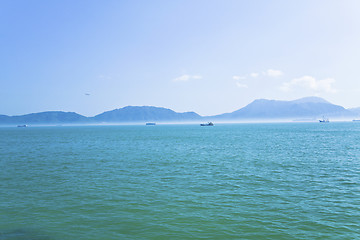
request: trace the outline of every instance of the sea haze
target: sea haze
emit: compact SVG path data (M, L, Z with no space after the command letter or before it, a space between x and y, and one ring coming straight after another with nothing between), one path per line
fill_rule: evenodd
M334 123L218 124L213 127L202 127L196 125L112 126L48 127L26 128L0 128L0 239L94 240L105 239L359 239L360 199L359 183L360 179L360 125L356 122Z

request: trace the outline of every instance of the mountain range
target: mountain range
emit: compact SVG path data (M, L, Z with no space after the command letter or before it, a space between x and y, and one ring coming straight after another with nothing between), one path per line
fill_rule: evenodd
M74 112L51 111L15 116L0 115L0 124L6 125L15 124L87 124L110 123L128 123L132 122L136 123L147 122L181 122L210 121L230 121L253 120L314 120L324 117L335 119L345 119L358 118L360 115L360 108L348 109L338 105L333 104L319 97L307 97L291 101L286 101L259 99L254 101L246 106L233 112L212 116L201 116L194 112L189 112L179 113L167 108L147 106L130 106L105 112L92 117L86 117Z
M334 118L351 118L357 116L356 112L348 110L341 106L332 104L324 99L317 97L307 97L296 100L287 101L259 99L242 108L231 113L222 114L217 116L218 119L226 119L230 120L237 119L309 119L316 119L324 116Z

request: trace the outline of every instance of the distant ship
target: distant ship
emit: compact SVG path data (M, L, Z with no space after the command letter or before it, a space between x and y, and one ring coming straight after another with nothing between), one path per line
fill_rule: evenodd
M17 125L17 127L27 127L27 125Z
M151 122L147 122L149 123L146 123L146 125L156 125L156 123Z
M324 118L323 116L323 119L318 121L321 123L328 123L329 121L329 119L328 118Z
M209 123L201 124L199 125L201 126L213 126L215 125L211 122L207 122Z

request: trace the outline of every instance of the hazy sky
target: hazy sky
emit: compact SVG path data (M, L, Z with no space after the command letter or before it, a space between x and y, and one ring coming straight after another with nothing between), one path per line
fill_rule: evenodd
M360 83L358 76L360 61L360 0L304 0L300 1L276 0L221 0L213 1L205 0L123 1L117 0L79 1L69 0L0 0L0 114L13 115L53 110L72 111L88 116L130 105L149 105L170 108L179 112L194 111L202 115L211 115L234 111L259 98L290 100L307 96L320 96L333 103L348 107L360 107Z

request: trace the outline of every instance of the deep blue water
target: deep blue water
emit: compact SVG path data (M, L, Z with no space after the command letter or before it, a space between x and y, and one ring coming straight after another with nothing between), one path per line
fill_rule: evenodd
M360 122L323 124L315 123L236 124L225 124L212 127L202 127L195 125L115 126L0 128L0 240L26 240L45 239L49 240L136 239L360 239Z

